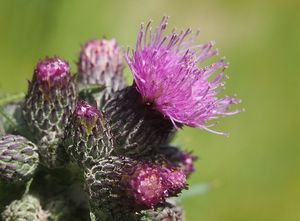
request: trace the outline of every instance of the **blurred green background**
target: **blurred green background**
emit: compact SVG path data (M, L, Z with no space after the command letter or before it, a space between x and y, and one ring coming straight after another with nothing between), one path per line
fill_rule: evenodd
M300 1L265 1L209 0L205 1L145 0L74 1L42 0L0 0L0 91L17 92L25 91L27 86L26 80L31 78L32 71L38 59L48 55L59 55L70 61L74 72L80 45L90 38L115 37L123 47L134 46L140 23L151 18L157 23L163 15L170 15L170 26L180 29L190 27L201 30L200 42L205 42L211 39L216 41L221 54L226 56L231 65L227 72L230 77L227 86L227 94L234 94L243 99L242 107L246 108L246 112L223 120L216 129L231 133L229 138L194 129L185 129L179 135L176 142L199 155L201 159L197 162L197 173L192 176L191 187L203 183L213 183L212 190L204 194L184 198L183 202L189 221L300 221L300 137L299 132L300 116L300 70L299 66L300 38Z

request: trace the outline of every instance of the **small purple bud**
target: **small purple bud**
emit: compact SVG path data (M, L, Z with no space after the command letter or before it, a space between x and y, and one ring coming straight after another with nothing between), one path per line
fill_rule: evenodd
M57 57L53 57L55 58L47 58L43 60L40 60L36 67L34 74L37 82L38 84L45 93L49 93L52 88L64 87L62 86L69 81L71 77L69 64L65 61Z
M181 163L182 161L183 168L186 175L188 176L194 172L195 170L194 163L198 158L199 157L195 156L188 152L183 152L182 158L180 159L182 159Z
M91 133L94 126L95 128L96 124L96 123L98 119L103 118L102 114L97 108L97 107L89 105L87 102L83 101L81 101L76 107L73 116L77 119L81 126L87 130L87 132Z

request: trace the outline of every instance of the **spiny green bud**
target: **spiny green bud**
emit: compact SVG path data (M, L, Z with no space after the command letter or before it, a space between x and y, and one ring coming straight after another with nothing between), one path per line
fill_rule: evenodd
M45 165L51 168L60 166L66 162L66 157L63 153L63 147L58 145L63 134L64 129L75 106L76 102L76 88L74 82L74 77L71 76L69 64L60 58L55 57L53 58L47 58L39 62L34 72L33 78L31 82L29 82L29 88L25 99L24 110L24 117L39 147L42 160Z
M131 86L117 92L114 97L107 102L104 108L107 118L112 129L112 133L116 140L116 148L114 151L119 154L129 155L133 155L135 156L144 154L162 145L166 145L174 135L175 131L174 127L171 121L167 119L162 115L151 107L144 103L141 96L136 90L135 86Z
M81 166L90 166L94 164L100 160L100 159L109 155L113 149L113 139L110 130L109 126L106 121L104 113L98 110L96 106L91 106L84 101L80 101L76 107L74 112L71 117L69 124L65 131L65 135L64 140L66 150L73 160L77 162Z
M0 178L9 182L23 182L31 178L36 170L39 163L39 156L37 152L37 148L34 144L23 137L18 135L6 135L0 139Z
M5 210L3 211L2 216L3 221L54 221L54 220L49 212L43 210L40 203L39 199L31 195L25 195L21 200L17 200L13 201L10 205L6 206Z
M184 220L184 216L183 209L178 205L174 204L174 205L168 202L166 202L153 209L145 210L141 212L142 218L141 216L140 221L180 221Z
M81 48L79 60L78 65L78 81L80 86L97 85L104 87L100 92L92 93L93 98L98 104L101 108L105 102L117 91L122 89L126 86L126 82L123 73L124 66L122 63L122 51L115 39L108 40L104 39L101 40L98 39L89 41ZM86 96L85 99L89 99Z

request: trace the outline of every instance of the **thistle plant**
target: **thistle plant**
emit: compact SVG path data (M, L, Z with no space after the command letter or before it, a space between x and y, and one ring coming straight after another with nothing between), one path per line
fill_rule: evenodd
M184 213L179 201L182 192L188 189L188 180L194 171L197 158L193 153L173 144L173 138L179 130L186 126L200 129L222 135L227 135L213 129L217 119L238 113L242 110L230 110L230 106L241 103L238 98L222 95L226 78L224 72L228 65L223 57L210 65L206 65L210 58L217 57L218 51L213 46L212 42L198 45L194 43L198 34L192 34L191 29L178 33L174 30L167 34L168 17L164 17L154 32L151 22L141 26L137 39L136 49L123 52L115 40L97 39L89 41L81 47L77 64L77 74L72 75L70 65L64 59L57 57L47 57L39 61L33 73L26 96L21 99L8 99L0 103L0 185L15 193L14 197L0 198L0 208L3 208L2 217L3 221L18 220L30 221L37 220L50 220L61 221L76 220L111 221L116 220L149 221L184 220ZM123 71L124 67L123 56L133 76L133 82L127 86Z

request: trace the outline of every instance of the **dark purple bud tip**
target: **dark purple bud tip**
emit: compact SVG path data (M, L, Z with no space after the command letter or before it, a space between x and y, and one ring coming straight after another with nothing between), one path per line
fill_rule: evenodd
M70 79L70 68L69 64L65 61L57 57L50 58L46 57L45 59L39 61L39 62L36 67L35 72L35 79L36 79L38 83L42 85L43 89L48 89L55 86L65 84L66 80Z
M186 181L185 174L180 171L152 165L144 164L139 164L132 175L124 178L127 183L127 186L129 186L129 192L132 192L135 200L138 205L144 206L148 208L152 208L159 203L163 202L166 198L170 196L174 196L181 192L186 186Z
M101 112L97 109L96 105L94 106L89 105L86 101L82 101L77 104L77 105L74 112L74 116L77 120L81 127L82 125L87 131L91 132L92 129L96 126L97 122L98 119L102 119L103 117Z
M183 167L183 169L186 175L188 176L194 172L195 170L194 164L195 162L198 158L198 157L193 155L189 152L183 152L182 157L181 155L181 160Z

